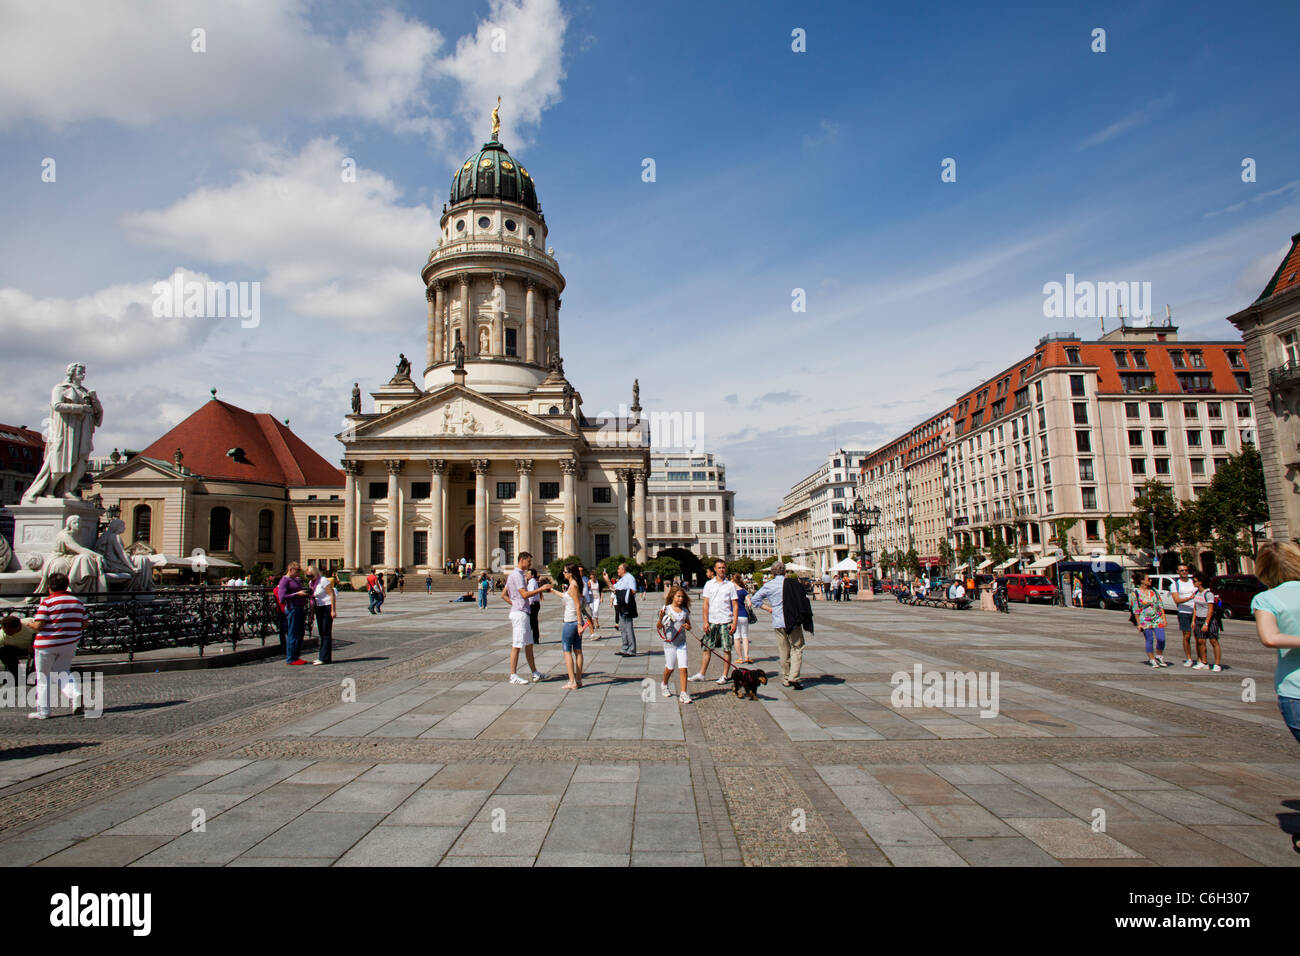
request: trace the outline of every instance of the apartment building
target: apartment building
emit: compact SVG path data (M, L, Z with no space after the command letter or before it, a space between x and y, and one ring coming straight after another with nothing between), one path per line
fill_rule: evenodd
M864 450L840 448L833 452L818 469L795 485L785 497L775 519L779 553L792 555L796 562L820 572L849 556L850 550L856 547L846 526L846 514L852 504L859 470L868 453Z
M953 432L952 409L947 408L866 456L859 470L856 491L867 507L880 507L881 514L877 525L866 535L866 549L877 557L881 551L906 552L915 547L922 566L934 567L940 566L940 543L950 539L952 513L946 449Z
M778 555L775 517L758 519L736 519L734 526L732 553L737 557L749 557L757 562Z
M650 472L647 484L647 531L648 553L652 557L669 548L684 548L698 555L720 557L729 560L738 555L734 548L734 492L726 489L725 466L711 454L652 454Z

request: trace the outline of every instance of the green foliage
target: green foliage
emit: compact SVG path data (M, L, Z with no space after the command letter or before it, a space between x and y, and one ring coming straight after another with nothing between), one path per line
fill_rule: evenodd
M617 574L618 564L625 564L629 573L635 575L641 571L641 566L625 555L620 554L609 556L598 563L597 571L602 574L614 578Z
M582 559L576 555L569 556L552 562L547 565L547 571L552 581L557 583L563 581L563 567L569 564L574 564L583 565Z
M1170 486L1154 479L1147 479L1133 501L1134 511L1131 517L1132 523L1124 535L1129 543L1135 547L1151 549L1152 545L1152 528L1154 523L1156 546L1163 551L1175 549L1183 538L1191 515L1183 513L1183 508Z
M753 574L757 566L752 558L743 556L727 563L727 569L729 574L739 573L743 575Z
M773 555L766 558L759 562L757 566L760 568L765 569L777 560L777 556Z
M250 586L263 586L269 583L271 572L260 565L255 564L250 567L243 570L243 574Z
M705 565L702 559L689 550L682 548L668 548L659 552L659 557L670 557L676 560L681 568L680 572L684 578L690 581L696 581L703 577L705 570Z
M914 577L919 577L921 573L921 565L919 555L915 547L911 547L907 552L903 562L905 569Z
M995 567L1010 559L1015 553L1011 546L1007 543L1003 535L994 533L988 556L993 563Z
M1054 530L1054 535L1062 552L1067 559L1072 557L1069 532L1078 522L1079 518L1055 519L1052 523Z
M660 576L664 581L669 581L682 574L682 567L680 562L674 557L662 554L645 563L644 570L648 577Z
M1103 520L1107 553L1114 553L1116 542L1126 542L1128 538L1128 530L1133 522L1131 516L1122 515L1120 516L1106 516Z
M1199 540L1209 541L1217 557L1242 554L1242 538L1250 539L1252 528L1270 520L1261 459L1255 445L1246 445L1241 453L1230 457L1217 469L1210 485L1197 500ZM1253 551L1253 540L1248 544Z
M941 565L945 568L952 568L954 561L954 551L950 543L946 539L939 542L938 553Z
M966 564L972 569L980 563L981 551L969 537L963 544L959 550L958 554L959 564Z

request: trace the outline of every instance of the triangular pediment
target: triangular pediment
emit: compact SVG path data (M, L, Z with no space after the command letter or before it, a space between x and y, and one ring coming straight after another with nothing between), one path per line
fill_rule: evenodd
M511 405L453 383L358 426L352 434L358 439L482 438L543 437L574 438L571 432L538 418ZM339 435L342 440L350 440L349 436Z
M173 465L142 456L135 456L120 464L101 472L95 479L99 482L111 481L168 480L180 480L184 477L176 471Z

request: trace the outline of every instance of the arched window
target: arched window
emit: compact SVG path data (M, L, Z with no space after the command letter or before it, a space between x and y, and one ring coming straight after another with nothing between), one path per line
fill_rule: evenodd
M274 551L273 539L274 519L273 512L269 509L264 509L259 512L258 535L258 552L267 553Z
M151 506L144 504L139 504L133 510L133 527L131 541L140 542L150 543L151 539Z
M209 526L209 539L208 550L212 552L229 551L231 523L231 513L229 509L223 506L213 507L210 513Z

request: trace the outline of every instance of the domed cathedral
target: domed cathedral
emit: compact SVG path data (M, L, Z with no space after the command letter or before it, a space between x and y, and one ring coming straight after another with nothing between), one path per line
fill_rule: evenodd
M635 389L626 418L587 418L579 391L566 378L560 351L559 313L565 280L547 240L548 231L534 178L500 143L498 113L494 109L492 138L454 171L437 242L421 272L428 305L425 365L418 385L403 354L391 379L370 393L372 409L363 411L359 384L353 388L351 413L343 432L345 485L344 564L350 569L424 574L463 557L484 571L511 568L522 550L544 563L576 553L589 563L619 553L646 561L646 482L649 470L649 438Z

